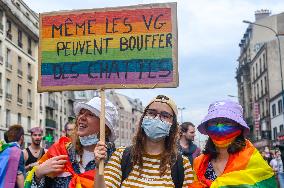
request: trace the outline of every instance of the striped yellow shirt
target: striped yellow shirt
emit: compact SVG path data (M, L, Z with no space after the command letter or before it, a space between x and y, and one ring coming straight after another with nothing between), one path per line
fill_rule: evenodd
M105 180L107 187L117 188L121 187L122 188L141 188L160 187L158 188L174 187L174 184L172 180L170 168L161 178L160 176L159 169L160 159L160 155L153 155L147 154L143 155L143 166L139 175L138 169L138 165L135 165L127 178L121 183L122 174L121 169L121 160L123 152L125 148L118 148L112 155L105 168L104 175ZM183 157L184 172L185 174L183 186L185 188L191 183L193 182L194 176L193 171L188 159L185 157Z

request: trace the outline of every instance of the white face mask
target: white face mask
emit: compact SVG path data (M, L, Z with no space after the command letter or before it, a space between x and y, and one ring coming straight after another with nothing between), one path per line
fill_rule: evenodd
M96 133L97 134L93 134L86 136L79 136L80 142L83 146L88 146L97 144L99 140L98 138L98 134Z

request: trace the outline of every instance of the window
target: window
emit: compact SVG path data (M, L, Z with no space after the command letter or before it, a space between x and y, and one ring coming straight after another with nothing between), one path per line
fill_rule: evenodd
M0 30L3 30L3 25L2 20L3 16L3 12L4 11L0 10Z
M261 58L259 59L260 65L259 64L260 74L262 73L262 62Z
M274 140L277 139L277 127L274 127L273 130L273 136Z
M28 54L32 55L32 40L29 36L28 39Z
M11 40L12 40L12 36L11 32L12 28L12 25L10 20L7 20L6 29L7 29L7 33L6 33L8 38Z
M265 75L264 78L264 92L267 93L267 79Z
M17 70L18 74L18 75L22 76L23 75L22 68L22 59L19 55L18 57L18 72Z
M266 66L266 56L264 52L263 57L263 67L265 70Z
M0 64L3 64L3 60L2 47L2 41L0 39Z
M17 89L17 94L18 98L17 101L18 103L22 104L22 87L19 83Z
M260 85L261 89L261 97L263 94L263 83L261 79L261 85L260 83L261 87Z
M31 117L29 115L27 118L27 127L29 131L31 128Z
M30 107L32 107L32 102L31 91L32 90L28 89L27 101L28 105L27 103L28 107L32 108Z
M10 110L8 109L6 109L6 127L9 127L11 123L11 117Z
M32 67L30 63L28 63L27 66L28 66L27 69L28 74L27 77L29 82L31 82L33 77L32 76L32 68L30 67Z
M12 99L12 95L11 92L12 94L11 89L11 83L10 79L6 79L6 89L5 87L6 91L6 98L11 100Z
M256 79L258 75L258 66L256 62Z
M259 98L259 86L257 82L257 98Z
M278 100L278 113L281 114L283 110L282 100L280 100L282 99Z
M21 113L18 113L17 124L19 124L20 126L21 122Z
M252 76L253 82L255 79L255 70L253 66L253 70L252 68L253 71Z
M6 55L6 68L11 69L12 69L11 53L11 50L7 48Z
M276 105L274 103L272 106L272 117L276 116Z
M21 49L22 47L22 31L18 29L18 45Z
M280 127L280 132L284 131L283 130L283 124L281 124Z

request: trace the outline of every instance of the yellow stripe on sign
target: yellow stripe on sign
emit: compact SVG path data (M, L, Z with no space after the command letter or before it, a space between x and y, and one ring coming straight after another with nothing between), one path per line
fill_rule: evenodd
M271 169L267 163L262 157L259 152L255 149L247 166L246 169L238 171L231 172L223 175L217 178L212 184L210 188L217 188L222 186L233 185L245 185L243 184L249 185L253 185L258 182L271 178L274 174L273 170Z

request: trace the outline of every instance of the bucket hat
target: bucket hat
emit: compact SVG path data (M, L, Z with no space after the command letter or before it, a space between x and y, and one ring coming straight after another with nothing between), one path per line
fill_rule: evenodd
M110 129L111 133L109 137L109 141L112 142L114 142L116 138L115 132L114 128L118 125L118 113L116 108L109 100L105 99L105 122L108 128ZM98 117L100 117L101 107L101 98L99 97L94 97L94 98L87 102L79 102L75 104L74 109L75 114L78 115L81 109L86 109L90 111Z
M242 126L244 131L243 132L244 136L248 134L250 129L245 121L244 122L243 115L243 110L242 106L235 102L230 100L220 100L222 101L217 101L209 105L208 113L197 128L198 129L200 133L207 135L206 126L207 122L210 120L217 118L226 118L232 120Z

